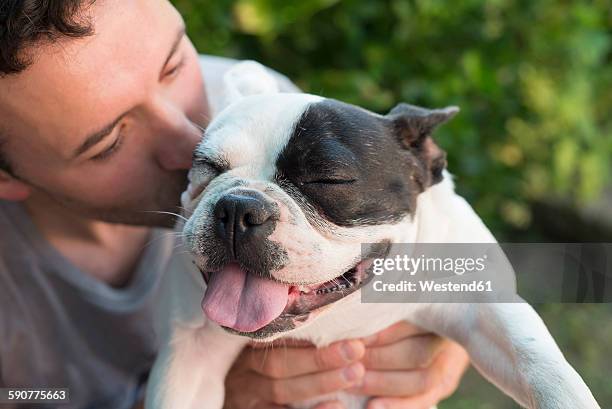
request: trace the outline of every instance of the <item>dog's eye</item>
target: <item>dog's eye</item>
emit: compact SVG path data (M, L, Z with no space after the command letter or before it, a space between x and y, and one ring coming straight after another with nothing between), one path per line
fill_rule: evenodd
M206 157L194 156L192 168L189 173L189 179L191 187L191 191L188 192L193 199L197 198L206 188L212 180L226 171L230 167L223 161L219 161Z
M218 175L216 172L208 170L203 171L203 168L192 168L189 174L189 186L187 192L191 200L196 199L207 187L214 178Z
M322 177L320 178L312 179L301 182L300 184L307 185L312 185L316 184L325 185L347 185L355 183L358 180L354 178L336 177Z
M219 160L214 160L210 158L206 157L194 157L193 162L193 168L205 170L210 170L216 173L216 174L220 174L226 171L229 167L225 161Z

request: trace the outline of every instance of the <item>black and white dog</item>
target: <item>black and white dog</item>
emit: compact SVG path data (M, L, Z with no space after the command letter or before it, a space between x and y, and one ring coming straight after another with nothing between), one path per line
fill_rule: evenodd
M355 106L313 95L276 92L276 83L262 66L246 61L226 74L228 105L211 124L195 153L190 188L183 196L183 206L192 213L183 230L185 242L202 274L168 274L162 307L171 326L151 376L147 397L147 408L182 409L222 409L224 397L224 378L241 349L251 340L270 341L280 337L303 339L321 346L343 339L365 337L404 319L458 342L469 352L473 365L488 379L524 407L547 409L591 409L599 407L583 380L567 362L538 315L525 303L469 303L362 304L358 295L367 277L370 259L363 257L361 243L496 243L493 236L465 200L458 196L446 170L445 156L430 137L434 128L458 113L456 107L432 110L401 104L383 117ZM348 408L365 408L366 398L341 392L328 398L340 399ZM294 408L311 408L316 401L295 403Z

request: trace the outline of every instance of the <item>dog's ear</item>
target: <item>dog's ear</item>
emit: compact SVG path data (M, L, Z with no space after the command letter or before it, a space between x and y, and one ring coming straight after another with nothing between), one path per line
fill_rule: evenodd
M250 60L241 62L233 66L225 73L223 78L224 86L225 106L251 95L275 93L279 92L279 86L277 81L269 70L259 63Z
M421 160L428 172L429 178L425 181L426 186L430 186L442 180L442 173L446 165L446 153L436 145L431 135L436 127L448 121L459 112L459 108L454 106L448 107L441 109L429 109L402 103L392 109L386 116L392 123L394 131L405 148L414 152L417 158Z

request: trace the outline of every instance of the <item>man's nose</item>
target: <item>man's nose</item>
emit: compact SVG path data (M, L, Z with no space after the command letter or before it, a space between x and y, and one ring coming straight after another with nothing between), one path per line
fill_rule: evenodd
M163 101L157 103L155 107L155 117L157 121L156 131L158 132L158 145L157 160L161 167L166 170L185 170L190 168L192 164L193 151L202 138L203 130L197 125L190 120L180 107L177 107L170 103Z
M237 253L248 248L259 247L263 240L273 232L275 224L279 217L278 207L272 202L268 200L258 191L249 191L230 193L223 196L219 199L214 208L215 232L218 238L222 240L233 257L237 258Z

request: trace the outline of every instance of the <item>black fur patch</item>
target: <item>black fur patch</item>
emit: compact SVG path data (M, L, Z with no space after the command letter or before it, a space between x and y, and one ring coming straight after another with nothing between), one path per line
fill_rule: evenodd
M326 219L339 226L350 226L392 223L415 211L417 195L425 189L431 180L427 163L421 156L421 150L407 148L399 136L396 122L389 118L375 115L358 107L333 100L327 99L320 102L311 104L298 121L293 134L277 161L277 178L286 180L295 186L311 205Z

